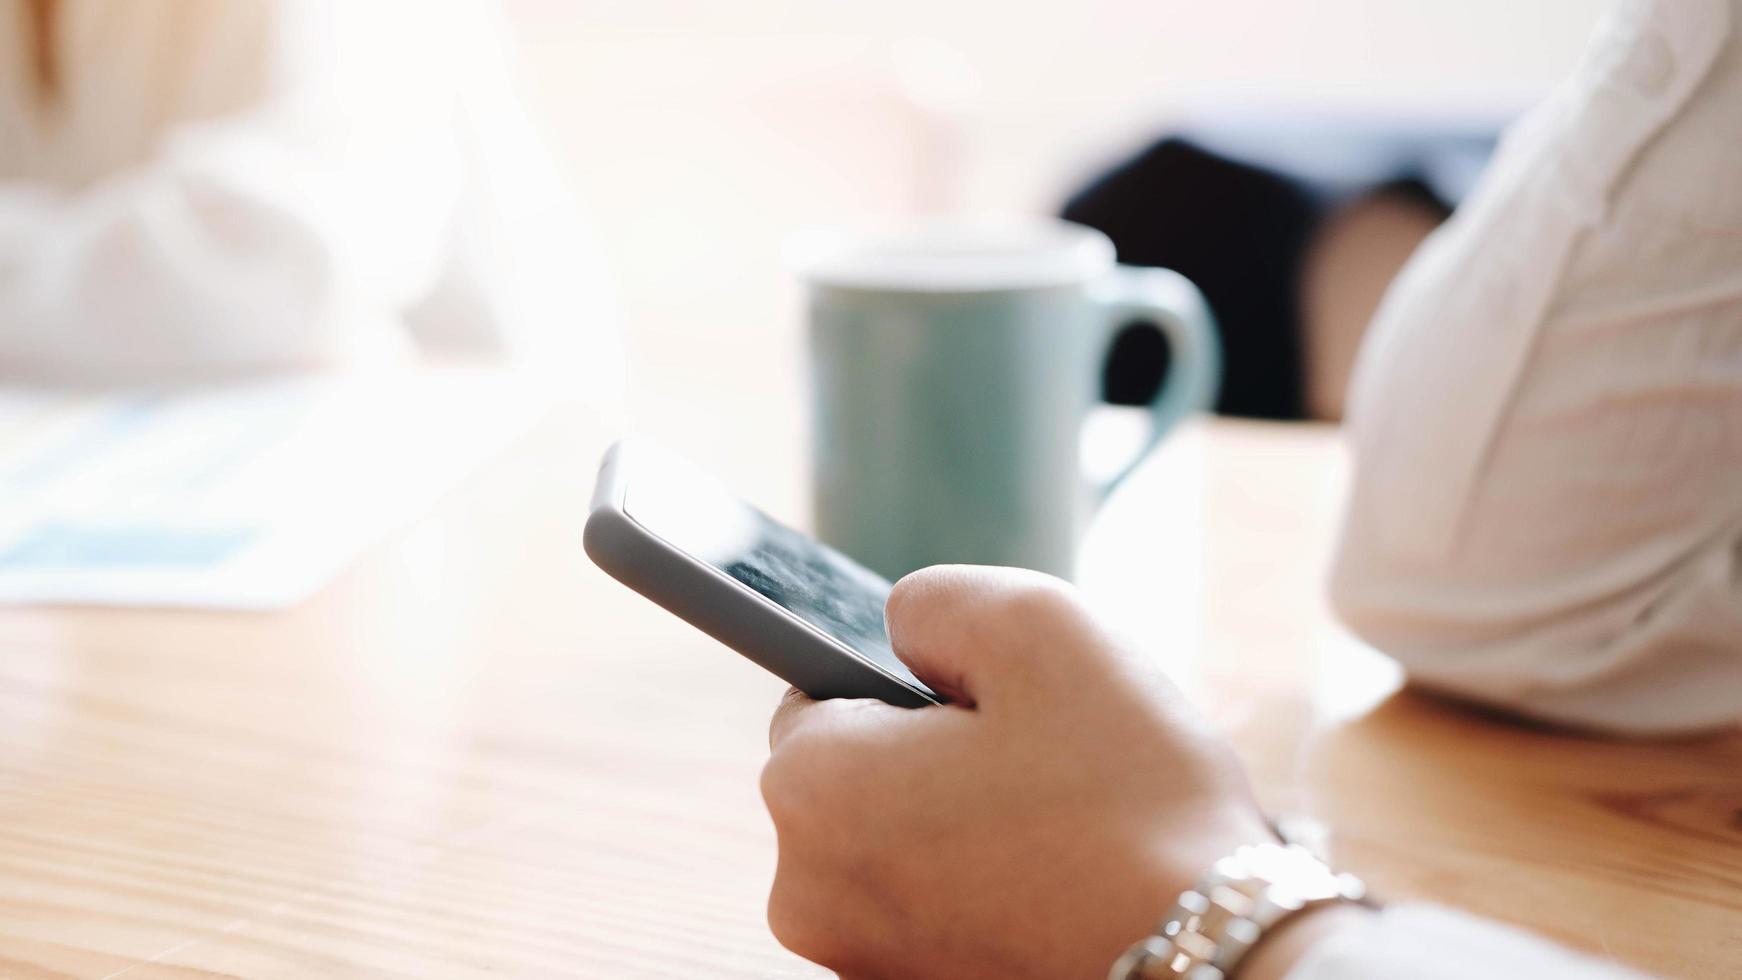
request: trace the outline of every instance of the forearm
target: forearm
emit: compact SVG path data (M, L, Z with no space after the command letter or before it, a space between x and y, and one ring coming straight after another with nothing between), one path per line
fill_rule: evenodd
M111 382L319 362L333 343L340 285L318 232L299 217L215 183L140 174L74 195L8 196L0 220L0 318L8 324L0 339L0 358L10 375L57 382Z
M154 382L259 370L316 367L350 359L360 348L393 342L387 330L364 328L387 324L434 279L456 190L451 160L430 149L421 168L385 155L371 161L380 169L417 171L377 190L370 171L352 175L353 156L316 144L305 145L264 117L185 134L153 162L76 191L0 186L0 361L9 377L48 382L97 383Z

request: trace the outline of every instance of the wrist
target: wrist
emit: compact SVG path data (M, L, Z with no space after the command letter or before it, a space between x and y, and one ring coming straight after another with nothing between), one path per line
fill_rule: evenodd
M1181 894L1196 885L1216 862L1245 846L1277 843L1281 838L1274 827L1256 810L1243 807L1206 813L1196 818L1171 821L1168 830L1150 836L1146 880L1162 899L1158 906L1144 909L1150 922Z
M1205 976L1271 979L1283 977L1312 946L1328 935L1358 923L1365 912L1365 886L1353 876L1336 873L1309 850L1298 845L1271 842L1243 845L1210 864L1196 883L1179 894L1177 903L1150 935L1131 945L1109 970L1109 980L1156 980Z

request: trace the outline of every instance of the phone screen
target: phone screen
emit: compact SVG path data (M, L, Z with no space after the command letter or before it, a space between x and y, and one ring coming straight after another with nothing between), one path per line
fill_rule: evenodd
M625 488L624 509L634 521L675 547L731 577L909 685L933 694L893 653L884 624L884 609L891 583L828 546L778 522L740 500L711 477L662 453L657 466L649 465Z

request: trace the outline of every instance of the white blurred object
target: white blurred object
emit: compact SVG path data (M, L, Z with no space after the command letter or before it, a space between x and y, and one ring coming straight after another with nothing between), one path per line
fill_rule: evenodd
M287 608L315 592L370 543L416 518L458 480L528 427L553 403L551 388L504 370L345 373L155 392L98 395L0 389L0 602L260 609Z
M606 402L615 400L621 365L605 275L513 91L501 24L485 3L312 0L65 0L54 6L59 83L48 96L28 71L0 72L0 380L83 384L153 382L394 358L413 344L516 359L577 375ZM34 42L23 16L0 18L0 46L22 65Z
M919 132L915 153L914 206L920 213L942 213L959 209L962 199L968 129L981 100L982 82L978 72L960 49L936 37L918 36L899 40L891 49L892 69L901 97L916 115Z
M1507 131L1475 191L1415 253L1391 285L1364 339L1348 397L1354 473L1331 583L1332 602L1355 633L1404 664L1413 682L1559 724L1642 737L1727 729L1742 721L1742 314L1742 187L1734 158L1742 140L1742 0L1615 5L1595 33L1588 56L1560 88Z

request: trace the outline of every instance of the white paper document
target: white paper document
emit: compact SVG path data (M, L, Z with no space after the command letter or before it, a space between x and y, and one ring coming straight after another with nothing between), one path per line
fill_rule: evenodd
M99 394L0 389L0 602L262 609L288 608L317 590L369 544L425 512L445 490L531 425L551 403L546 390L506 371L457 370L299 377L173 391Z

